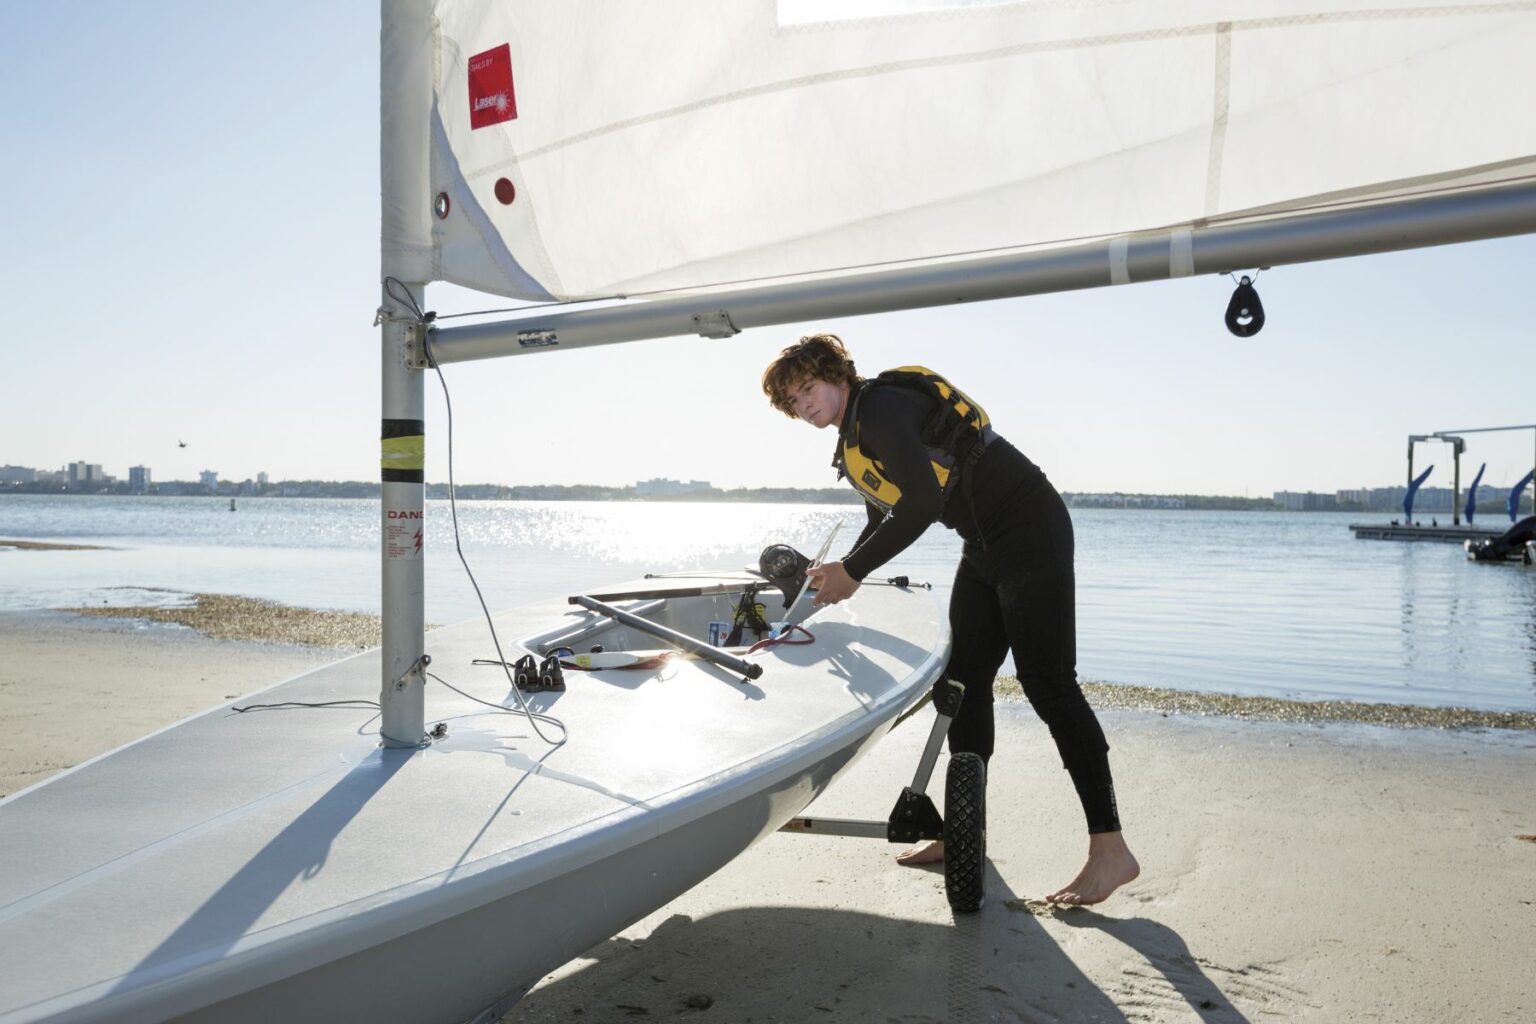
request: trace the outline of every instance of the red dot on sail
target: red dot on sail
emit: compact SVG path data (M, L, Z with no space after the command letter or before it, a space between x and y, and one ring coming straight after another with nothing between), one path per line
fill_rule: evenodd
M516 192L512 182L506 178L500 178L495 182L494 192L498 201L505 205L509 205L515 200Z

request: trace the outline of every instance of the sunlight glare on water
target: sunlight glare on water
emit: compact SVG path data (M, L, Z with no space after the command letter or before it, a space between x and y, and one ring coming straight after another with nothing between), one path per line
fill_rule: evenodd
M1090 680L1302 699L1346 699L1536 711L1536 570L1469 564L1457 545L1357 541L1346 528L1351 517L1339 514L1075 509L1079 675ZM0 537L102 545L102 551L0 551L0 610L167 603L197 592L231 593L305 606L377 613L379 602L378 505L363 499L243 499L234 514L219 499L0 495ZM473 502L458 503L462 547L493 611L585 591L656 573L754 566L763 546L785 542L813 556L836 521L844 523L829 558L845 555L866 521L861 506L684 502ZM427 618L440 625L479 616L478 600L455 555L448 504L428 502L425 555ZM935 527L875 577L909 575L946 600L961 546L954 533Z
M551 554L615 564L628 563L669 567L730 565L772 543L788 543L814 551L835 521L845 519L844 530L863 523L863 511L851 505L844 509L827 506L640 502L625 505L623 514L617 517L609 503L460 502L460 533L465 544L537 549Z

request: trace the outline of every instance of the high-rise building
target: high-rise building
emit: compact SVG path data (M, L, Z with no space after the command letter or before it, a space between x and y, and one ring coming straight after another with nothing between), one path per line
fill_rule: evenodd
M692 480L686 482L665 478L654 478L654 479L638 481L635 486L636 495L644 497L660 497L705 492L712 490L710 481Z
M131 490L137 493L147 492L151 484L151 468L142 465L130 467L129 474L129 485Z
M269 475L265 472L259 472L256 477L256 481L259 487L264 488L269 485Z
M1337 509L1337 495L1332 493L1300 492L1279 491L1273 493L1273 500L1287 510L1296 511L1331 511Z
M66 468L69 483L72 487L104 483L106 479L100 464L90 464L83 461L68 464Z
M210 470L202 470L199 475L199 483L210 491L216 490L218 482L218 472Z
M6 465L0 467L0 483L24 484L37 482L38 476L37 471L28 467Z

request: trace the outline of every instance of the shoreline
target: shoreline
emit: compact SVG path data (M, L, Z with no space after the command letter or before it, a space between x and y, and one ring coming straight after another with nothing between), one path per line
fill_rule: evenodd
M1081 686L1095 711L1130 710L1173 716L1223 717L1239 721L1358 724L1402 729L1495 730L1536 731L1536 711L1514 711L1338 700L1314 701L1142 686L1137 684L1084 680ZM189 605L62 608L45 613L0 611L0 615L54 614L181 627L212 641L269 644L352 652L380 646L381 624L377 615L297 607L234 595L195 593ZM1022 703L1026 700L1014 676L998 676L996 696L1003 701Z
M97 550L113 550L107 547L99 545L30 541L15 539L0 538L0 549L30 550L74 551Z
M378 615L298 607L242 596L198 592L190 595L191 603L160 606L105 606L50 609L53 613L117 620L126 620L185 627L210 640L265 643L304 647L361 650L381 646L381 621Z
M196 713L379 644L378 616L293 607L232 595L195 594L186 605L0 611L0 715L13 739L0 755L0 799L56 773ZM1332 701L1316 702L1217 694L1085 681L1083 691L1099 715L1176 722L1208 722L1230 734L1269 725L1332 726L1363 736L1376 727L1406 734L1417 730L1449 736L1526 736L1536 731L1536 713ZM998 678L997 700L1034 720L1014 678Z
M1221 717L1241 721L1289 722L1318 725L1329 723L1371 725L1402 729L1476 730L1489 729L1536 731L1536 712L1348 701L1311 701L1142 686L1135 684L1084 680L1083 689L1095 711L1130 710L1173 716ZM298 607L232 595L196 593L190 605L62 608L39 612L0 612L0 616L55 615L180 627L213 642L253 643L350 652L380 645L380 618L375 615ZM1024 704L1023 694L1014 676L998 676L996 693L1000 700Z
M1118 683L1084 682L1081 686L1095 710L1130 710L1182 716L1219 717L1240 721L1284 722L1319 725L1330 723L1368 725L1404 729L1536 731L1536 711L1489 711L1480 709L1335 700L1309 701L1180 690ZM1023 701L1022 692L1012 677L1000 677L999 696L1009 689L1008 699Z

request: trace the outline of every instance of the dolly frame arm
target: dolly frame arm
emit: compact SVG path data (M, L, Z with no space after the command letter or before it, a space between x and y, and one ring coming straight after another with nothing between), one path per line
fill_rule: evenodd
M911 786L905 788L887 821L799 816L782 825L779 831L884 839L889 842L913 842L919 839L942 839L942 821L926 792L941 747L964 693L963 684L942 677L931 690L937 714L918 764Z

